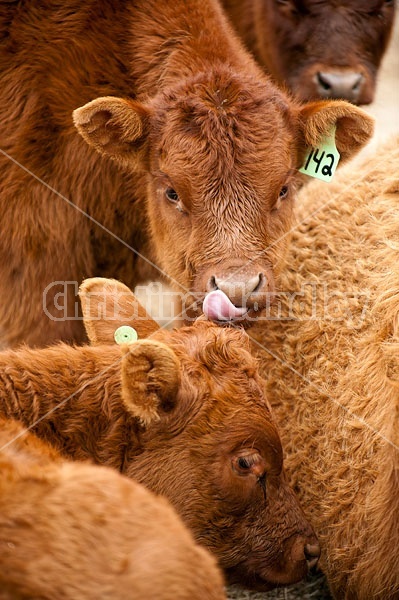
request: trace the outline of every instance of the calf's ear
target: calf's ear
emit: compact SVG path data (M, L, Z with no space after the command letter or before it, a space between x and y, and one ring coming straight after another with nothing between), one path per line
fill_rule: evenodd
M129 346L125 345L121 347L124 355L122 362L122 398L127 410L145 426L160 419L162 415L168 413L175 405L180 382L180 363L175 353L169 347L162 343L149 340L139 340Z
M346 161L356 154L372 137L374 129L374 119L363 110L345 101L333 100L312 102L305 105L299 110L299 119L304 157L308 148L316 148L323 139L330 135L334 128L336 128L335 137L336 146L341 156L341 161Z
M139 160L149 122L150 112L148 108L138 102L110 96L98 98L77 109L73 113L73 120L76 128L85 141L96 149L100 154L108 156L127 166L134 167Z
M121 325L127 325L134 328L140 338L145 338L159 329L158 324L152 319L127 286L117 280L96 277L85 280L80 286L79 293L82 309L84 325L89 339L92 345L109 344L115 344L114 333Z

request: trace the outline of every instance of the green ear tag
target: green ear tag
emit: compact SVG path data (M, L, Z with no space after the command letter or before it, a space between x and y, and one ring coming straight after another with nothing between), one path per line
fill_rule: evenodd
M138 336L137 331L133 328L129 326L125 325L120 327L115 331L114 336L115 342L118 344L131 344L138 340Z
M340 155L335 144L335 126L334 126L329 136L325 137L320 143L318 147L309 149L308 153L306 157L304 166L299 169L300 172L312 177L322 180L329 183L332 179L340 159Z

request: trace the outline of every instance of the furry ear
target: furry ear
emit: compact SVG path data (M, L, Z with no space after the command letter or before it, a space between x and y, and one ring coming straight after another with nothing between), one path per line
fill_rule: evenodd
M141 423L145 426L160 419L162 412L167 413L174 407L180 383L180 364L176 355L169 347L162 343L148 340L140 340L129 346L125 345L121 347L124 355L122 363L122 399L128 411L135 417L140 419Z
M147 337L159 329L158 325L148 314L128 287L116 280L101 278L92 278L84 280L79 289L79 295L82 307L83 319L87 334L92 345L109 344L115 344L114 336L115 330L122 325L128 325L136 329L139 338Z
M103 155L108 156L125 165L134 167L138 160L142 149L150 114L149 109L139 102L110 96L98 98L77 109L73 113L73 120L76 128L85 141Z
M299 116L303 149L303 156L305 156L307 148L317 147L321 140L330 134L332 128L336 126L335 142L343 163L354 155L372 138L374 127L374 120L363 110L345 101L332 100L312 102L305 105L299 110Z

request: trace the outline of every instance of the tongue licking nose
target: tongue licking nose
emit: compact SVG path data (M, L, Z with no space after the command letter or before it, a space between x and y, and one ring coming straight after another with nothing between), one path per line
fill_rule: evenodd
M243 316L247 311L246 307L236 308L225 293L220 290L216 290L206 294L203 304L203 311L205 315L209 320L220 321L229 321L237 319Z

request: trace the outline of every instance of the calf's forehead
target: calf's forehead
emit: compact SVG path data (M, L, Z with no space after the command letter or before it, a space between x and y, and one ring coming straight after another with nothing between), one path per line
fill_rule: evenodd
M284 180L288 171L295 166L296 158L295 132L296 122L286 99L278 93L269 95L261 94L257 88L257 95L242 89L233 94L227 89L209 92L176 99L163 114L159 127L162 133L154 147L153 168L155 172L165 173L177 187L202 192L223 186L231 188L237 187L239 193L246 187L255 189L269 187L271 182Z

